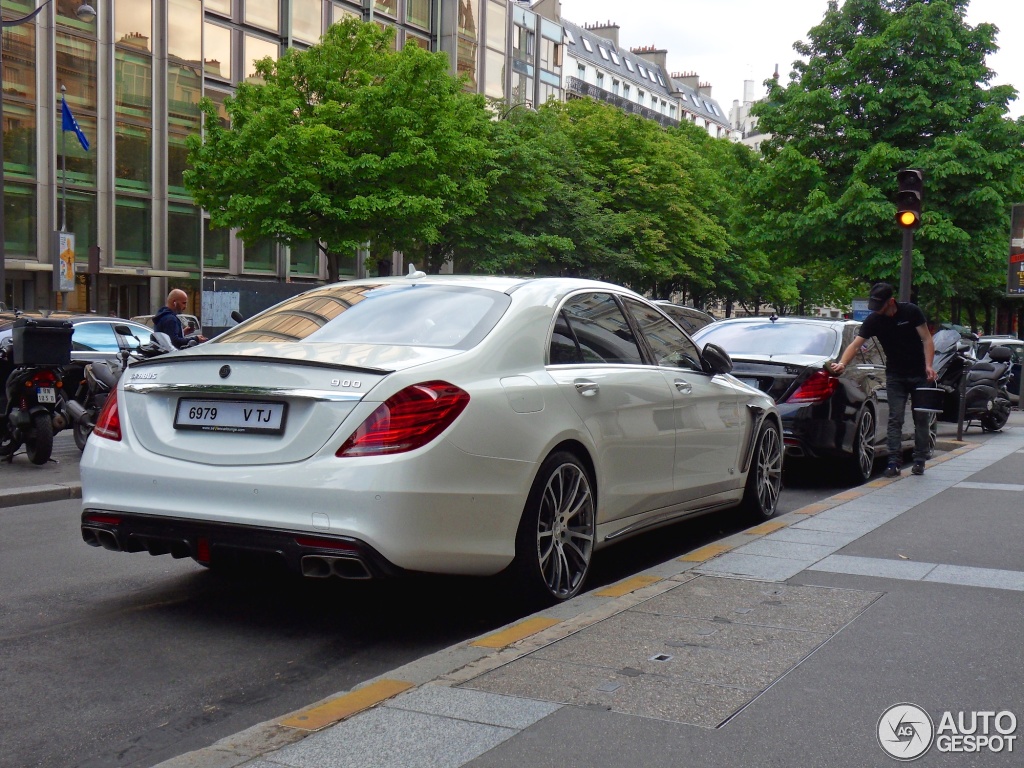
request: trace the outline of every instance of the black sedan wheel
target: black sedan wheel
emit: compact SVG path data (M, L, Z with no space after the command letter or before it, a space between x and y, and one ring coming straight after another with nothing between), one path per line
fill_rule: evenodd
M869 408L865 408L861 413L857 421L854 436L853 455L848 464L850 478L854 483L860 484L868 481L872 474L876 451L874 443L875 437L875 422L873 413Z
M756 442L742 502L742 508L756 520L767 520L775 515L782 482L783 446L780 428L774 422L766 422L761 428Z
M516 577L532 596L559 601L567 600L579 594L589 570L596 534L596 507L588 473L579 460L570 453L555 453L544 462L529 495L517 537Z

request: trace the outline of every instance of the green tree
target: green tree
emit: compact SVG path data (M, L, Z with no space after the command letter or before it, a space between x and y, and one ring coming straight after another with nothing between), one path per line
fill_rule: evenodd
M860 284L882 278L898 283L903 238L894 223L897 169L908 167L923 169L925 178L923 226L916 232L913 269L918 300L931 308L955 295L979 295L999 284L1005 269L1010 207L1024 193L1024 121L1007 120L1007 106L1017 93L1009 86L993 86L985 58L996 50L994 25L969 26L964 19L968 0L846 0L841 7L831 0L823 19L795 49L800 55L787 86L771 81L768 99L756 108L762 130L774 136L764 147L766 160L750 182L758 222L751 235L780 267L800 269L806 278L845 273Z
M392 31L352 19L331 26L319 44L305 51L290 50L277 62L265 58L256 65L263 83L241 83L235 96L224 101L231 127L222 127L213 103L204 99L204 135L191 137L185 182L198 204L210 211L213 227L237 227L246 243L269 237L284 243L318 240L326 257L331 281L338 276L337 256L372 240L375 251L414 250L418 244L438 242L444 225L475 210L485 197L488 185L480 172L489 155L490 118L482 97L463 92L460 81L449 75L447 57L409 46L397 53L391 50Z

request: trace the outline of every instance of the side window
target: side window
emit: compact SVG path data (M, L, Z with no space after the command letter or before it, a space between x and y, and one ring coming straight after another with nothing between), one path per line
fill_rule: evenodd
M579 345L584 362L622 364L642 364L643 360L638 344L626 319L612 295L605 293L587 293L574 296L567 300L561 311Z
M553 330L549 352L549 364L554 365L583 363L582 354L563 313L559 313Z
M653 353L658 365L702 372L699 353L695 344L686 337L667 317L657 310L633 299L626 298L624 302Z
M151 341L152 333L151 329L129 325L134 335L123 336L122 338L127 347L134 349L141 345L147 344Z
M74 327L72 339L72 347L74 351L87 351L116 352L118 348L116 337L111 326L102 322L87 322L79 324Z

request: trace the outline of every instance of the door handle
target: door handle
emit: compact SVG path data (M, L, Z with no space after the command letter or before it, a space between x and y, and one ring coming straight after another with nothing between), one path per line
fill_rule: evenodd
M575 388L580 395L586 397L591 397L597 395L599 391L599 385L594 381L582 379L577 379L574 383Z
M674 382L675 387L678 392L682 394L687 394L687 395L692 393L692 385L684 380L676 379Z

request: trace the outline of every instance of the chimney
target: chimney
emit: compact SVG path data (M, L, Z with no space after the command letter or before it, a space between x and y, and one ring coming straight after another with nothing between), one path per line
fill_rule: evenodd
M697 91L700 96L710 99L711 95L712 87L710 83L700 83L698 86Z
M686 72L682 73L674 73L671 75L672 79L689 88L694 91L698 91L699 81L699 76L694 72Z
M632 48L629 50L638 57L647 61L666 72L667 70L667 49L658 49L654 46L644 46L646 47Z
M751 103L755 100L753 96L754 90L754 80L744 80L743 87L743 99L744 103Z
M584 24L584 28L598 35L611 41L616 50L619 48L619 34L620 26L610 21L603 23Z

